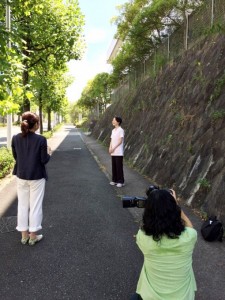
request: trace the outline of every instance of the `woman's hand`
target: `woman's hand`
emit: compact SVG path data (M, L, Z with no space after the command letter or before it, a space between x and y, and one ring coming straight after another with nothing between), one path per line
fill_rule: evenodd
M52 151L50 146L47 146L47 153L50 155L52 155Z
M110 147L109 150L109 154L113 153L114 149Z

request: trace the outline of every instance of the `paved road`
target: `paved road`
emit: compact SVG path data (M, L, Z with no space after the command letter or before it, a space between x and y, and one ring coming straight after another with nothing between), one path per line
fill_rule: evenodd
M5 146L7 146L7 127L4 127L0 126L0 147ZM12 135L16 134L20 132L20 130L19 126L12 126L12 130L11 133Z
M59 299L105 300L128 299L135 288L142 261L141 256L134 242L133 236L137 230L137 225L128 210L122 209L120 200L116 195L115 189L109 185L108 180L87 148L77 130L67 127L65 132L61 132L61 142L54 151L51 161L48 166L49 180L47 184L44 206L43 232L45 239L34 247L22 246L19 241L20 237L18 232L14 231L7 233L0 234L0 264L1 268L0 277L0 299L8 300ZM16 214L16 206L14 205L8 210L6 215L11 216Z
M0 126L0 147L5 146L6 148L7 144L7 126L3 126L5 127ZM11 136L20 132L20 126L12 126L11 131ZM45 123L43 124L44 130L47 128L47 124Z
M128 300L135 288L142 262L142 258L134 242L133 237L139 227L137 221L141 219L142 210L138 209L122 209L119 195L137 195L142 196L150 181L133 170L124 166L126 185L122 190L108 185L111 169L110 160L106 149L91 137L85 135L81 136L77 129L68 126L62 131L55 133L49 142L54 152L48 167L50 180L47 184L44 211L43 232L46 238L33 248L20 245L18 232L13 231L0 234L0 264L1 268L0 279L0 300L48 299L117 300ZM198 240L193 259L193 263L198 289L195 300L225 300L225 243L208 243L203 240L200 233L201 221L197 215L186 207L182 207L193 222L198 232ZM2 203L8 203L9 208L5 213L6 219L11 219L15 221L16 210L15 191L15 181L11 182L0 189L0 211ZM0 228L1 222L4 218L0 218Z

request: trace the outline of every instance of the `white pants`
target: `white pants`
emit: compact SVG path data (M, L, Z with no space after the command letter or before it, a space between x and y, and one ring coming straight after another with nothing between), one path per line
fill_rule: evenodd
M17 186L18 204L17 225L16 229L19 231L24 231L35 232L41 229L42 225L41 226L43 216L42 209L42 205L44 196L45 188L45 184L46 180L43 178L39 180L24 180L17 177Z

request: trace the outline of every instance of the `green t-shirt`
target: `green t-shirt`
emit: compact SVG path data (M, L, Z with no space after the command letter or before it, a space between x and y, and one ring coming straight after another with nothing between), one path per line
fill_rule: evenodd
M196 283L192 267L192 255L195 244L197 240L197 233L195 229L188 227L186 227L184 232L176 239L171 239L166 236L162 238L160 242L157 242L153 240L152 236L148 236L141 230L139 230L136 239L137 244L144 255L144 262L137 286L137 293L140 294L143 300L194 300L196 288Z

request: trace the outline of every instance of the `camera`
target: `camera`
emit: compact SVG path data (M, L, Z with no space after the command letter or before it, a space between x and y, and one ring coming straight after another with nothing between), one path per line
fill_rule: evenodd
M136 207L140 208L144 208L145 207L145 203L146 199L145 197L127 196L123 196L122 199L123 208Z
M122 202L123 208L130 208L132 207L143 208L145 207L146 199L147 199L146 197L130 196L123 196L122 198ZM159 188L159 187L155 185L151 185L147 188L146 193L147 197L153 190L158 190Z

